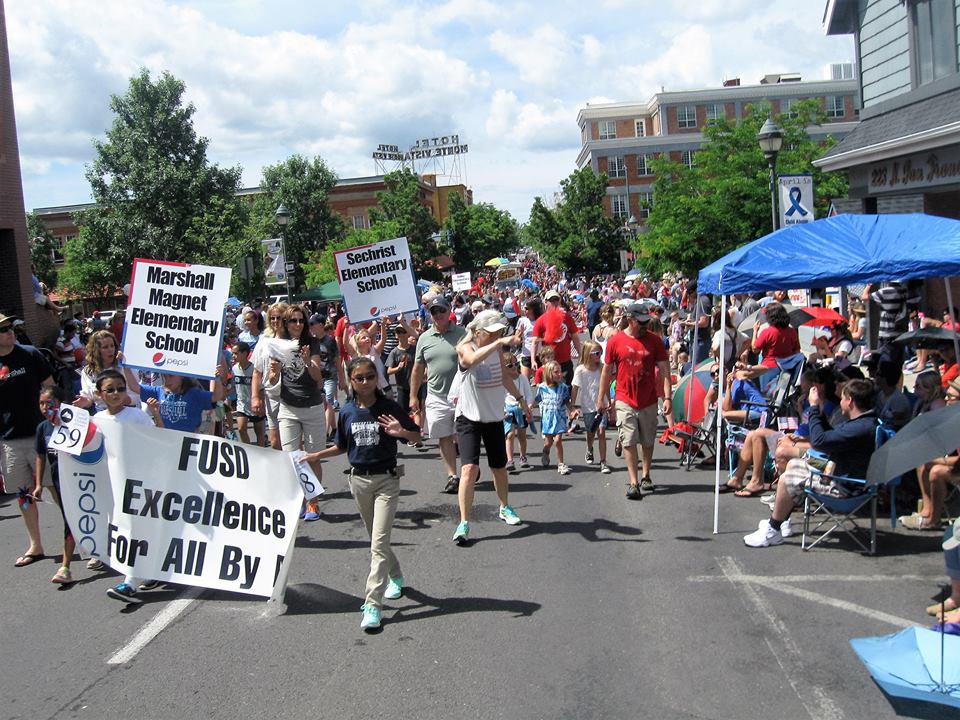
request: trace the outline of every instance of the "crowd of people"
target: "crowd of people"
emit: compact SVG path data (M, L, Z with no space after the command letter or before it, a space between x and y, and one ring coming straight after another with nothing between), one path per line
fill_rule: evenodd
M22 322L0 314L0 447L5 493L17 493L29 543L14 564L22 568L45 556L35 507L49 485L58 496L57 454L47 448L61 402L83 407L100 419L212 434L283 451L303 450L320 477L325 459L346 453L350 468L350 488L371 539L371 561L361 624L366 631L380 627L382 602L402 595L405 581L389 540L403 473L400 451L414 453L435 441L439 449L438 491L457 495L459 516L452 541L469 547L475 488L484 455L499 503L498 518L511 526L523 522L510 502L509 476L531 468L530 437L539 432L543 438L539 465L566 476L578 462L563 445L571 433L582 433L587 443L582 465L605 475L614 470L607 436L626 471L626 498L634 502L656 489L651 462L662 419L674 416L673 397L677 380L707 365L714 380L702 403L747 430L723 490L739 497L762 496L772 512L744 541L750 547L770 547L791 534L789 519L806 486L820 481L824 492L845 492L827 479L812 477L806 462L809 450L827 452L839 473L864 476L879 421L897 431L914 417L957 400L960 388L953 345L941 344L915 353L893 340L916 323L917 300L908 286L894 282L851 299L848 316L816 329L791 406L792 426L770 426L762 415L771 381L802 348L786 291L730 297L724 320L718 298L698 293L695 281L668 274L660 278L572 275L541 264L533 256L522 259L516 281L498 284L493 273L481 276L469 291L455 292L442 282L425 291L416 310L353 325L339 303L254 303L228 310L222 357L216 378L205 384L179 375L138 372L124 365L121 347L123 316L68 319L53 351L40 351L15 332ZM940 529L948 489L960 481L956 452L916 468L920 510L900 517L901 526L914 530ZM107 593L130 604L158 583L129 575ZM880 350L865 353L865 318L871 302L879 306ZM72 583L73 540L65 516L63 560L52 582ZM322 519L322 499L304 502L300 516L308 523ZM960 581L946 609L960 615ZM904 389L903 368L915 375L912 392ZM293 350L277 353L275 341L292 343ZM937 326L954 327L948 312Z

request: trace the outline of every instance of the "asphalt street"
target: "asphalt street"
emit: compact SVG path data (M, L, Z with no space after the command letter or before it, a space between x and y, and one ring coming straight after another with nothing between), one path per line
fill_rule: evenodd
M0 718L212 718L255 717L316 718L471 718L843 719L896 717L895 709L870 679L848 645L850 638L891 633L911 624L930 625L924 609L944 577L938 535L893 533L888 521L880 525L878 557L865 557L843 541L802 553L798 535L776 548L747 549L740 538L768 514L758 500L721 496L719 534L713 535L713 470L679 470L675 448L657 446L654 476L658 490L637 503L626 500L624 462L610 453L615 472L606 476L583 463L584 437L576 434L565 441L571 476L538 466L511 476L511 502L525 522L512 528L499 521L489 470L482 470L469 547L455 546L456 497L442 494L443 474L435 444L420 452L404 449L406 477L393 539L408 584L403 598L386 606L382 633L367 636L358 627L369 558L369 543L345 482L343 457L326 465L322 520L300 526L284 607L241 595L172 587L149 592L143 606L129 609L104 594L118 579L112 571L93 573L76 561L73 586L59 587L49 582L58 564L52 557L22 569L12 565L25 546L25 532L13 499L0 504L0 639ZM60 518L49 504L41 512L45 550L52 554L60 545ZM540 438L533 438L530 456L539 458Z

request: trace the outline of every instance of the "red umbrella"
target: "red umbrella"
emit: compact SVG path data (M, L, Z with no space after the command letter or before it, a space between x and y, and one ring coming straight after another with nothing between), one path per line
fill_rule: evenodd
M803 326L829 326L836 322L846 322L846 319L836 311L830 308L808 306L799 309L811 316L812 318L802 323Z

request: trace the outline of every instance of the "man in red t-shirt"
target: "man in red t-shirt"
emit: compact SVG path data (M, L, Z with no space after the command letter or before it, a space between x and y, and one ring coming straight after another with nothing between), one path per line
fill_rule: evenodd
M663 384L664 400L663 413L668 416L672 410L672 391L670 371L665 347L659 335L647 331L651 319L645 303L633 303L624 311L629 325L607 341L605 361L601 375L597 404L599 412L604 412L609 404L609 390L612 379L616 376L615 406L620 439L629 477L628 499L642 499L641 490L653 491L655 487L650 477L650 469L657 432L657 402L656 369L659 368ZM643 478L637 479L637 445L641 447Z
M555 352L555 359L560 365L565 377L565 381L568 386L572 384L574 369L572 360L571 343L580 352L581 344L576 323L572 317L561 305L559 292L552 290L544 295L549 307L535 322L532 329L531 344L531 365L535 372L539 366L537 353L541 344L551 345Z

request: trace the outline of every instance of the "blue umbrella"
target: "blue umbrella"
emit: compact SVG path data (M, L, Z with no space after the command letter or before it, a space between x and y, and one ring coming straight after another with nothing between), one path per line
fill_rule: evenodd
M630 280L634 278L638 277L642 275L642 270L638 269L639 268L634 268L626 273L625 279Z
M226 301L226 305L233 307L238 307L242 306L243 302L234 296L230 296Z
M521 280L521 284L528 289L536 291L540 289L540 286L536 283L528 278L524 278Z
M849 642L879 686L890 696L952 706L960 709L960 636L945 634L917 627L911 627L891 635L854 639Z
M431 287L432 283L431 283L421 279L416 281L416 286L422 290L426 291Z

